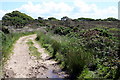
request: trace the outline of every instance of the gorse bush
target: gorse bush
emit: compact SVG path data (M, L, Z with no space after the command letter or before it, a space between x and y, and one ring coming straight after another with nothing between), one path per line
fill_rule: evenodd
M62 27L55 27L54 29L54 33L57 34L61 35L65 35L71 32L71 29L68 27L64 27L60 26Z
M27 25L29 23L34 20L33 18L25 14L18 11L14 11L10 13L6 13L2 18L2 24L7 26L11 26L20 27Z

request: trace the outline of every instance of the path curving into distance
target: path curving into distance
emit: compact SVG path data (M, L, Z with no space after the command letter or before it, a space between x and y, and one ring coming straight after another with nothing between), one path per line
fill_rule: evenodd
M7 62L4 67L4 73L5 71L4 77L9 78L63 78L67 76L69 76L63 71L61 71L60 67L56 64L57 62L53 60L50 60L46 59L50 56L46 53L45 49L40 46L35 40L36 36L37 38L36 34L32 34L34 35L24 36L19 38L14 45L13 54L12 54ZM28 40L29 40L31 39L34 44L34 46L39 50L37 51L41 53L41 59L37 59L33 56L30 55L29 47L26 42L28 42Z

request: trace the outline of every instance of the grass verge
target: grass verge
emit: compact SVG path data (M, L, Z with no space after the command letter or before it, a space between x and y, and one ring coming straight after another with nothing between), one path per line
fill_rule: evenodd
M37 51L39 50L35 47L34 46L33 44L35 44L31 41L33 40L28 40L27 44L28 44L30 52L30 55L34 56L38 59L40 59L40 57L41 53Z
M9 58L10 54L11 54L13 49L13 45L20 37L33 34L36 32L27 32L17 33L13 33L5 34L4 32L0 31L0 64L1 76L2 74L2 70L4 65Z

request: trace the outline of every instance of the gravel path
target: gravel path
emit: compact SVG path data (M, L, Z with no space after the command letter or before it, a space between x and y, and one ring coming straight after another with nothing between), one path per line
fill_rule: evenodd
M7 62L7 64L3 67L5 68L4 71L5 72L4 77L9 78L34 78L32 77L37 78L63 78L67 76L69 75L65 74L65 72L61 71L60 67L56 64L57 62L53 60L48 60L48 59L50 56L46 53L45 49L40 46L35 40L36 36L36 34L32 35L26 36L19 38L19 39L14 45L13 54L12 54ZM26 43L30 38L33 41L34 45L38 50L38 52L42 53L41 54L41 59L36 59L36 57L29 55L30 51L29 52L29 47Z

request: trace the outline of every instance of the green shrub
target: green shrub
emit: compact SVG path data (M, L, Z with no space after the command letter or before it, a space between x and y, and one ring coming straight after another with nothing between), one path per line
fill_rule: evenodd
M94 78L98 78L98 74L97 76L94 71L91 71L87 68L85 68L82 72L78 78L79 79L83 78L88 79L92 80ZM90 79L90 78L91 78L92 79Z
M54 33L57 34L61 35L65 35L71 32L71 29L68 27L55 27L54 29Z

